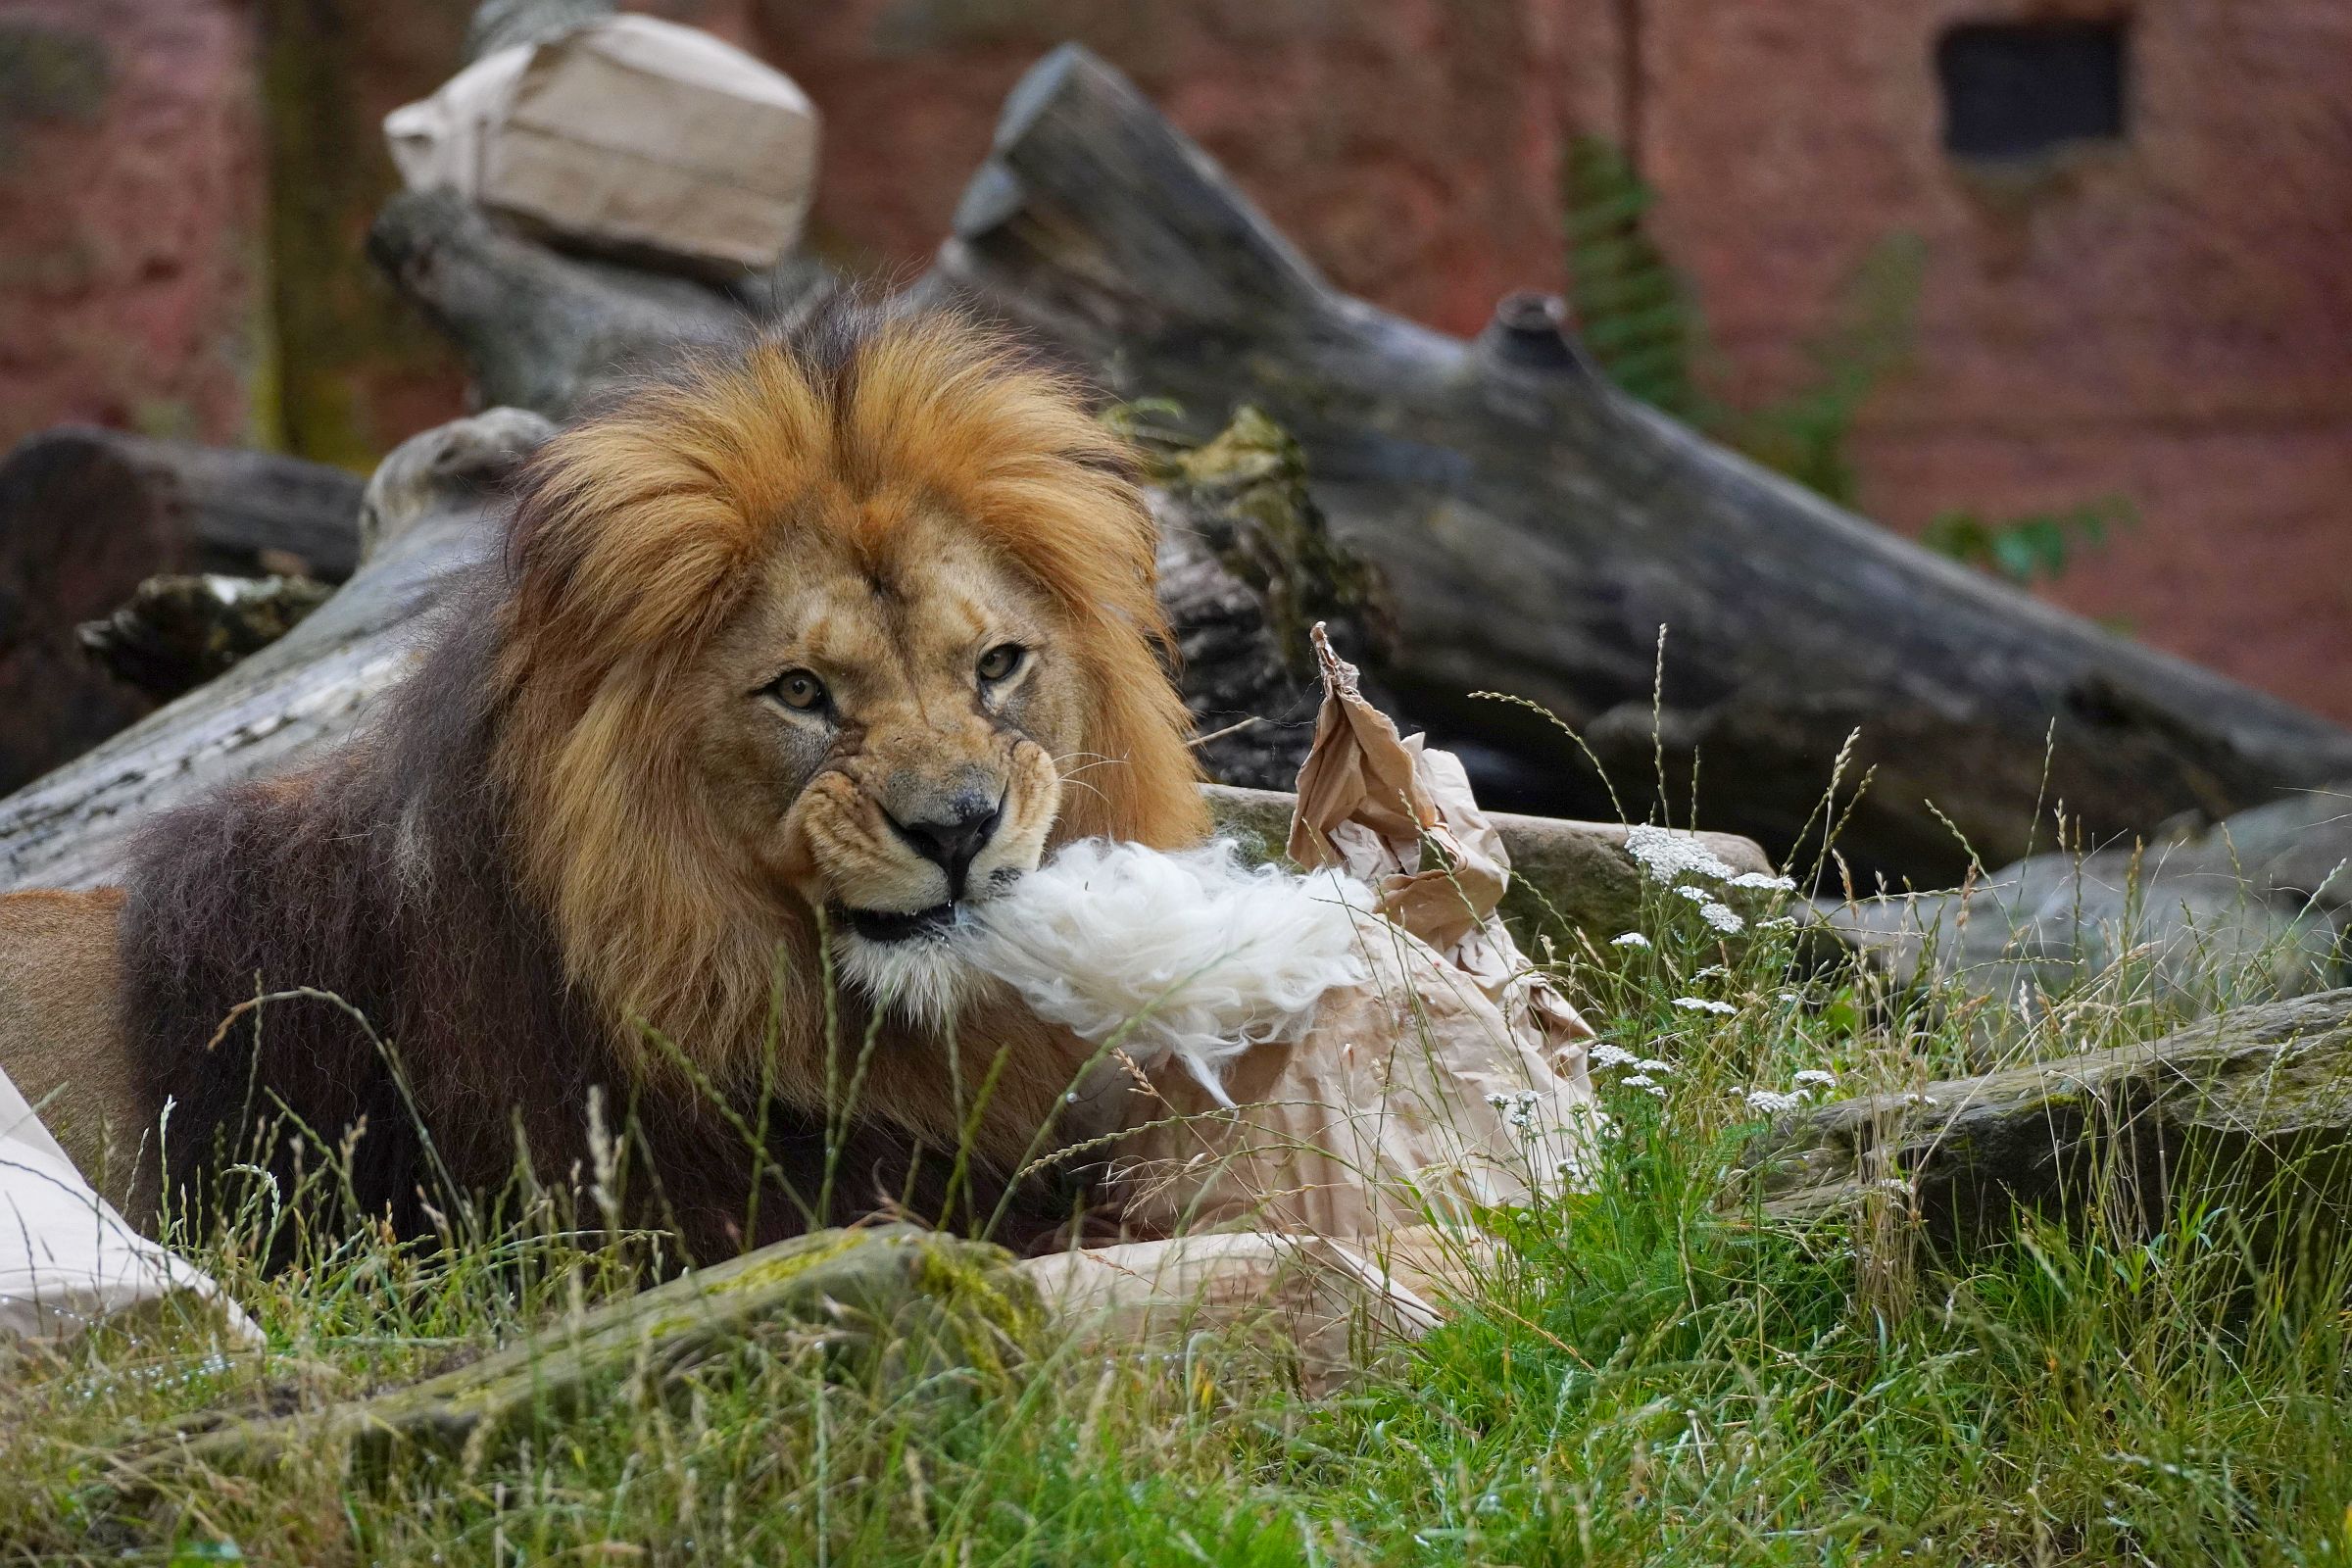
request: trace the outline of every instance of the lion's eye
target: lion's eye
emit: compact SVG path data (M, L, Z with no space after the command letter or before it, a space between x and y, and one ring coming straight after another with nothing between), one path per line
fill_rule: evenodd
M996 646L983 654L977 664L977 673L982 680L991 682L1002 681L1013 673L1024 660L1027 651L1018 644L1006 643Z
M806 670L791 670L779 677L768 689L783 705L796 710L810 711L823 708L827 698L826 688L816 676Z

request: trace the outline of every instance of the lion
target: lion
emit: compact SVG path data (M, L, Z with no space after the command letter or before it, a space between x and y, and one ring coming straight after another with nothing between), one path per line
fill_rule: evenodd
M1003 1200L1043 1227L1068 1218L1067 1194L1012 1179L1053 1141L1092 1049L945 957L938 935L1068 841L1099 837L1173 849L1208 831L1154 576L1155 532L1123 443L1089 415L1078 390L961 317L835 303L797 328L629 394L543 447L518 489L506 551L477 569L375 721L315 767L220 791L153 824L117 889L0 898L0 1062L102 1187L141 1216L200 1199L229 1165L265 1168L285 1193L329 1150L348 1149L349 1198L405 1236L430 1233L456 1198L503 1193L522 1158L538 1180L619 1182L596 1128L624 1128L633 1211L706 1256L884 1208L935 1209L959 1191L972 1216Z

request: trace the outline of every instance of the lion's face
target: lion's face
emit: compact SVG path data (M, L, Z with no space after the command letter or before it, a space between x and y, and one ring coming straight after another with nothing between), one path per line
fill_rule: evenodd
M852 977L907 993L899 999L919 1011L952 1000L929 992L946 981L922 961L960 906L987 898L1038 863L1060 809L1065 772L1079 773L1091 690L1069 645L1069 630L1048 597L945 512L909 508L886 529L861 529L857 518L823 518L789 532L699 670L692 765L728 840L727 854L830 917ZM843 541L885 532L892 547L863 557ZM900 501L833 498L832 508L902 507Z
M647 1024L717 1080L743 1083L771 1066L770 1028L785 1026L806 1068L830 1015L817 985L816 917L826 918L845 977L917 1024L942 1021L967 994L940 934L958 911L1036 864L1049 843L1097 835L1172 848L1205 832L1183 704L1158 658L1167 633L1153 590L1154 527L1128 471L1133 455L1059 382L955 317L850 313L652 387L552 441L516 514L497 670L497 776L511 796L523 893L543 908L568 976L596 998L630 1050ZM1067 1073L1035 1067L1037 1104L1066 1089ZM824 1081L808 1067L804 1099Z

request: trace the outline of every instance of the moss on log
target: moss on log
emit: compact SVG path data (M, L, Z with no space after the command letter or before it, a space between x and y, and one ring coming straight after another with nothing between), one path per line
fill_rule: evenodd
M1036 1293L1001 1249L905 1225L814 1232L611 1302L438 1377L324 1409L270 1416L217 1416L157 1435L122 1457L117 1487L134 1494L199 1471L263 1469L298 1452L344 1449L362 1469L381 1464L403 1451L447 1454L577 1416L601 1399L661 1399L692 1371L777 1328L817 1332L847 1373L1005 1362L1037 1323Z

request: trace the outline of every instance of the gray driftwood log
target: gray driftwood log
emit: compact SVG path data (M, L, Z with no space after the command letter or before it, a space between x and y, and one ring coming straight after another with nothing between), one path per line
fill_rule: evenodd
M1814 810L1850 731L1876 779L1841 838L1849 859L1932 884L1956 880L1968 857L1937 809L1993 864L2024 852L2036 811L2061 799L2090 836L2149 828L2188 807L2219 816L2295 786L2352 775L2352 734L2261 694L2050 609L1849 514L1616 393L1560 341L1543 312L1510 311L1477 342L1428 331L1337 292L1118 73L1074 45L1044 60L1015 88L923 294L971 300L1085 365L1122 397L1173 397L1205 433L1247 400L1296 434L1337 536L1383 570L1398 624L1399 659L1384 674L1408 709L1441 731L1498 743L1554 767L1558 788L1543 809L1610 810L1578 750L1531 716L1469 696L1495 687L1539 702L1581 730L1639 817L1653 774L1652 685L1664 626L1661 732L1675 815L1687 814L1691 758L1703 749L1698 818L1786 847Z
M150 574L176 572L294 572L340 581L356 564L361 479L341 470L271 454L218 449L96 428L66 426L25 439L0 463L0 791L15 788L142 715L154 706L147 694L121 684L84 656L76 633L80 623L112 613Z
M2216 1015L2160 1040L1927 1085L1917 1092L1832 1103L1784 1119L1742 1155L1748 1178L1741 1195L1778 1218L1800 1220L1846 1212L1876 1189L1882 1200L1911 1205L1934 1238L1962 1243L1984 1241L2010 1229L2021 1212L2079 1217L2095 1206L2132 1226L2161 1220L2168 1195L2184 1182L2252 1203L2272 1181L2284 1179L2290 1207L2346 1200L2352 1168L2352 990L2337 990Z
M1018 1351L1020 1335L1038 1312L1034 1290L1001 1249L901 1224L823 1232L773 1245L604 1305L438 1377L328 1408L278 1415L219 1414L154 1436L116 1456L114 1486L134 1495L214 1471L255 1472L297 1452L343 1453L356 1465L373 1469L401 1454L453 1456L472 1444L527 1437L537 1424L576 1418L593 1402L617 1398L651 1405L672 1396L698 1372L769 1335L795 1334L819 1345L837 1369L1000 1364Z

